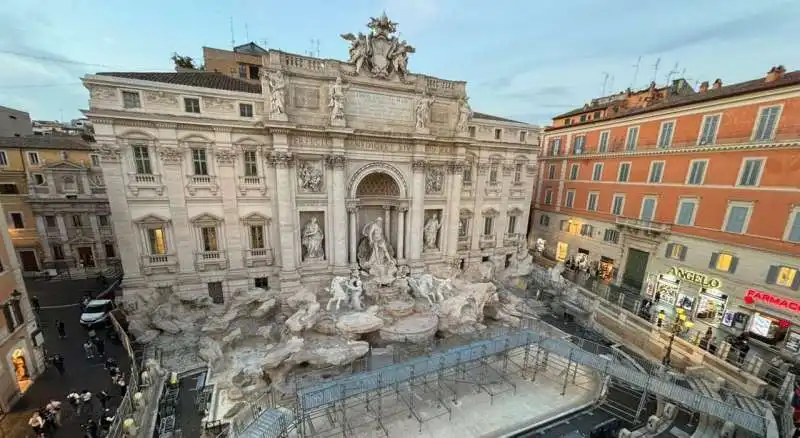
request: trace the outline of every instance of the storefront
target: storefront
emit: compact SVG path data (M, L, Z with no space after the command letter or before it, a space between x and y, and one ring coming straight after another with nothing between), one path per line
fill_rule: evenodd
M800 351L800 328L794 326L787 316L800 316L800 302L764 291L750 289L745 293L744 302L749 307L753 307L746 330L749 336L765 343L775 345L785 341L783 348L795 353Z
M648 287L648 297L658 304L675 307L683 310L693 318L707 324L718 325L723 319L728 302L728 296L722 290L722 283L720 279L708 276L704 274L679 267L672 267L667 273L658 274L653 279L653 287Z
M598 275L599 279L605 283L609 283L613 281L616 275L616 269L614 260L606 257L601 257L598 267Z
M678 300L679 280L670 274L658 274L656 275L650 274L646 280L647 284L645 291L646 296L656 304L661 304L669 306L674 306Z
M560 262L564 262L567 259L568 255L568 244L564 242L559 241L557 244L555 256L556 260Z
M728 296L716 289L707 289L703 288L700 293L694 319L708 324L716 326L721 323L728 303Z

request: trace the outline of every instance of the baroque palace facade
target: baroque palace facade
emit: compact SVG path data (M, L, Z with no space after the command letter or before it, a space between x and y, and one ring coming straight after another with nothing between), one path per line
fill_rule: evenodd
M464 84L407 72L407 56L415 50L394 36L397 25L384 16L370 21L370 35L345 35L351 44L350 63L271 51L263 55L259 81L247 81L215 72L139 73L99 73L82 79L92 95L87 117L93 122L124 271L126 291L145 294L160 287L184 294L209 294L217 302L234 290L250 287L279 287L283 292L294 290L301 282L319 282L348 272L357 262L358 247L366 224L382 223L398 262L417 272L431 265L464 265L489 260L501 265L526 233L538 153L539 131L535 126L471 112ZM422 239L424 226L436 231L434 239Z
M553 126L546 129L532 228L536 237L545 240L545 254L559 261L574 256L597 263L602 278L659 299L656 307L670 312L682 306L695 321L735 332L745 331L762 341L800 351L800 331L794 333L794 324L800 324L800 126L800 72L786 72L783 67L773 67L765 77L723 87L722 82L703 83L697 92L682 79L660 89L653 84L649 89L596 99L586 106L554 118Z

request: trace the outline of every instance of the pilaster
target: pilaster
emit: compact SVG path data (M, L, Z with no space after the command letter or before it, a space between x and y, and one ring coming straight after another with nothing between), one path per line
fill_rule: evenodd
M294 157L288 150L288 132L281 130L272 130L274 151L269 154L269 164L275 168L275 192L281 260L281 288L285 291L299 285L299 275L297 271L297 255L299 251L298 245L295 239L297 226L295 222L296 213L292 195L293 187L290 171L294 166Z
M237 270L244 269L244 261L242 255L245 248L242 238L242 227L238 204L237 192L238 180L235 163L238 157L234 151L231 142L231 131L227 129L215 129L215 142L217 146L213 152L218 174L218 183L221 194L223 209L225 249L227 253L229 270Z
M348 227L342 225L348 223L348 218L346 208L346 185L344 171L346 160L344 155L337 154L327 155L325 160L326 166L332 171L332 203L330 211L332 210L332 223L337 225L328 230L328 234L334 236L330 241L334 244L333 251L333 260L335 273L340 274L345 274L349 271L348 264ZM339 138L334 138L334 148L340 145L343 149L343 139Z
M114 228L117 247L117 255L120 259L126 280L133 278L140 277L139 249L141 245L140 233L132 221L134 218L130 217L125 180L123 170L122 155L117 148L104 145L100 155L103 175L106 183L106 190L111 214L110 219ZM57 215L57 222L60 233L63 225L63 216ZM69 245L62 245L66 258Z
M168 252L175 252L177 256L181 273L190 273L195 272L194 253L197 248L196 237L192 226L189 222L188 209L186 203L184 173L182 163L185 154L178 153L178 144L173 141L162 141L159 154L163 168L162 179L168 195L172 224L171 228L174 235L174 248L167 248Z
M424 218L425 184L425 172L426 162L421 159L415 159L412 163L412 194L410 214L411 218L409 233L409 265L413 268L420 268L424 265L421 259L422 247L422 233Z
M89 221L93 237L94 235L94 243L93 247L95 262L97 267L101 267L99 261L103 259L105 265L105 252L103 243L101 235L97 216L93 213L88 213Z
M56 216L56 220L58 229L62 244L62 247L65 259L70 259L72 254L70 245L65 244L69 241L64 215L60 214Z
M41 243L45 261L49 261L52 260L52 252L47 233L44 217L40 215L35 215L36 226L37 232L40 238Z
M450 190L447 215L447 224L445 228L447 234L446 243L446 257L451 258L456 257L458 249L458 225L460 218L460 205L464 164L463 162L458 161L449 163L447 169L450 176Z

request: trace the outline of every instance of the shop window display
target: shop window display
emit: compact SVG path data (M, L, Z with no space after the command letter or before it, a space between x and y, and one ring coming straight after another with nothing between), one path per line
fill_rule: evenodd
M718 325L722 320L724 314L728 299L727 295L723 294L718 291L704 289L701 293L699 297L696 315L695 316L696 319L713 325Z
M759 313L753 313L748 330L751 336L764 342L773 345L783 341L786 337L791 324L787 321Z

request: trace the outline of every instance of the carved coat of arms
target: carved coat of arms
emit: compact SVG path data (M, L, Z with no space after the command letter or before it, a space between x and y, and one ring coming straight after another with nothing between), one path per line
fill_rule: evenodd
M391 21L384 12L380 17L371 19L367 26L372 30L368 36L361 33L357 36L351 33L340 35L352 44L349 51L350 57L349 62L355 66L355 73L360 74L362 69L366 69L376 78L387 79L394 73L403 79L407 73L408 54L414 53L415 49L404 41L399 40L394 34L397 28L397 23Z

